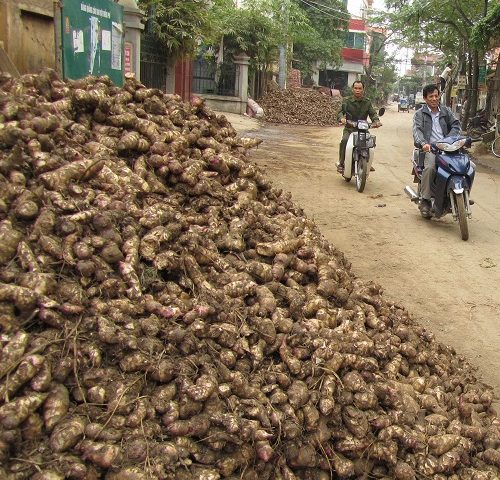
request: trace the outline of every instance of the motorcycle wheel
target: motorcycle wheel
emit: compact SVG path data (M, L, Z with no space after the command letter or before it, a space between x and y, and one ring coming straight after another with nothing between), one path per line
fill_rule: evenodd
M461 237L464 241L468 240L469 236L468 223L467 212L466 212L464 195L465 194L461 193L457 195L454 195L458 219L461 233Z
M347 177L343 175L344 181L348 183L351 181L352 176ZM354 170L354 161L351 165L351 174Z
M496 137L494 141L492 143L491 148L492 152L495 156L500 158L500 137Z
M367 158L361 157L358 160L357 166L356 183L356 188L359 193L362 193L365 187L367 175L367 170L368 166L367 162Z

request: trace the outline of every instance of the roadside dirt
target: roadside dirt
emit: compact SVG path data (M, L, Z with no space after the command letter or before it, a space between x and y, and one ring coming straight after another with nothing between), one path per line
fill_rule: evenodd
M249 156L265 169L276 184L291 192L295 201L318 224L326 238L345 253L352 263L354 273L361 278L375 281L384 287L386 297L405 306L419 322L435 334L439 340L452 346L478 368L478 376L492 385L500 395L500 275L500 159L482 154L471 196L475 201L472 217L469 221L470 239L466 242L461 240L458 225L450 215L438 220L425 221L403 192L405 184L412 185L410 158L412 147L411 123L413 115L405 112L398 113L396 105L391 105L382 119L383 127L372 132L378 136L374 165L377 171L370 173L364 193L357 193L353 181L347 183L335 171L341 127L310 127L266 124L240 115L226 115L241 136L259 136L264 142Z

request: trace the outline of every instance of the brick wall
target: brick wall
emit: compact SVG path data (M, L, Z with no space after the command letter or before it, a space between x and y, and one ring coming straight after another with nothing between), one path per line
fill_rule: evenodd
M300 70L296 69L291 69L289 72L287 82L287 86L288 88L292 88L301 87L301 74Z

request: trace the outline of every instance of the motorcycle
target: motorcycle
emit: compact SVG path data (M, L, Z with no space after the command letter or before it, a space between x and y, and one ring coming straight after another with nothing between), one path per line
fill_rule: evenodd
M429 214L424 214L421 210L421 215L425 218L439 218L451 212L454 220L459 222L461 237L464 241L469 239L468 220L471 216L470 206L474 203L469 197L474 179L476 167L470 158L466 149L474 142L482 140L464 136L454 136L444 138L438 142L431 144L431 152L435 154L437 167L434 180L431 184L432 197L431 202L431 209ZM412 202L420 205L422 200L421 193L421 180L424 167L425 152L416 148L413 153L412 164L412 173L414 177L414 183L417 183L417 193L408 184L404 190Z
M363 192L374 158L374 154L373 150L376 145L376 137L370 134L369 128L373 125L365 120L350 121L352 120L346 120L346 124L357 130L350 134L346 145L344 170L342 174L346 182L350 182L353 175L356 180L356 188L359 193ZM378 112L379 117L384 115L385 111L385 107L381 107Z
M494 123L489 120L487 111L483 109L478 111L475 117L470 118L467 124L467 129L466 127L467 132L472 133L472 134L476 133L480 135L489 131L494 127Z

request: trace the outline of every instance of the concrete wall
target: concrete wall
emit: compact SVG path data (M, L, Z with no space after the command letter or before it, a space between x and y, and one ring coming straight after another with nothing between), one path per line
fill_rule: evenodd
M53 12L53 0L31 0L27 1L9 0L0 0L0 39L3 43L5 51L22 74L40 71L44 67L55 68L55 58Z
M207 104L214 110L222 112L226 112L230 113L241 114L245 113L247 105L246 100L245 102L239 97L232 97L215 95L211 95L203 94L202 96L206 101Z
M352 62L344 60L342 66L335 68L329 64L326 65L325 69L334 72L344 72L348 74L347 85L348 87L356 80L360 79L362 74L364 73L364 67L362 63L356 62ZM319 85L319 67L320 63L318 61L315 66L313 71L312 78L316 85Z
M124 42L130 46L131 52L130 64L129 66L131 73L134 73L135 77L140 81L140 67L141 45L141 33L144 28L144 24L141 22L144 16L140 9L138 8L135 0L119 0L118 3L124 7L124 21L125 29ZM130 73L125 70L125 73Z

